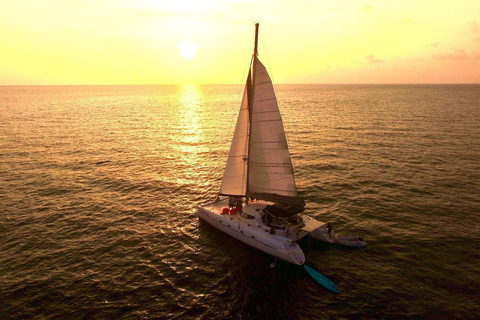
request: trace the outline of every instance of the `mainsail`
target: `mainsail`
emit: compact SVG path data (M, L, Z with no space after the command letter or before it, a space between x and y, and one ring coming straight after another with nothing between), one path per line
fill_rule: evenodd
M248 179L247 196L259 199L304 205L304 199L298 196L294 178L293 168L288 149L287 141L272 82L263 64L259 60L255 56L255 81L253 103L251 110L251 126L248 163Z
M293 170L286 137L272 82L264 66L257 57L257 43L256 43L250 71L247 81L243 98L227 163L220 190L220 195L237 196L243 196L270 201L304 206L305 202L302 197L298 195L295 183Z

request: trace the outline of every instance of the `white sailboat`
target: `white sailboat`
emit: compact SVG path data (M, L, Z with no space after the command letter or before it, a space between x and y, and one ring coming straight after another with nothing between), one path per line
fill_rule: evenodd
M258 58L258 38L259 24L255 23L255 42L254 51L231 146L217 201L198 207L197 216L222 231L239 240L270 255L298 265L304 264L305 256L297 241L307 235L323 241L352 246L364 246L365 244L359 236L336 236L330 224L319 221L303 213L305 209L305 201L297 192L292 164L289 152L285 133L272 82L264 66Z

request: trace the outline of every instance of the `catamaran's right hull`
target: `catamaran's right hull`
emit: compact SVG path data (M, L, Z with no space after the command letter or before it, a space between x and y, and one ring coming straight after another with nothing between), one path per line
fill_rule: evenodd
M231 215L227 214L223 215L218 214L204 207L199 207L197 213L197 214L201 219L218 229L250 246L251 246L268 254L294 264L299 265L303 265L305 261L305 255L299 245L295 243L287 243L284 241L265 232L264 230L258 231L243 224L237 216L237 214Z

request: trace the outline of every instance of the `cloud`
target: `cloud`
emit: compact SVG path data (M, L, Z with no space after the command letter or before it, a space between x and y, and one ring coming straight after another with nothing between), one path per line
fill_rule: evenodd
M436 60L447 61L470 61L475 62L480 61L480 53L468 53L464 50L462 49L458 49L454 51L456 52L444 54L434 54L433 53L432 58Z
M377 58L372 54L373 55L369 55L365 57L366 62L372 64L380 63L384 63L384 61Z
M434 54L431 56L435 59L440 60L451 60L449 61L456 60L464 60L468 59L468 55L466 51L462 49L457 49L454 53L442 54Z

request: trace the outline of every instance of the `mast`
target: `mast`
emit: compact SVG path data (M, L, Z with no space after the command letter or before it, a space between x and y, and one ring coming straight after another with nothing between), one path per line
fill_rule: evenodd
M303 197L299 196L295 184L294 174L282 119L272 82L265 67L258 58L258 46L259 24L255 22L255 44L236 127L220 189L219 195L247 197L280 203L297 205L303 208L305 204Z
M258 42L259 26L259 22L255 23L255 38L254 51L252 59L253 61L251 65L252 65L252 69L251 71L252 75L251 86L251 93L249 107L250 112L252 111L253 104L254 98L254 90L256 82L256 69L257 63L256 58L258 55ZM250 125L251 123L251 118L252 120L251 113L250 115Z
M247 152L247 168L246 187L245 191L247 196L249 192L249 179L250 175L248 170L250 158L251 133L252 129L252 124L253 104L255 91L256 75L256 58L258 54L258 43L259 25L258 21L255 25L255 38L254 51L252 59L253 60L251 72L252 77L250 82L251 84L249 99L249 103L248 107L249 113L249 126Z
M255 26L255 39L254 54L255 58L258 54L258 35L259 27L259 23L256 23Z

